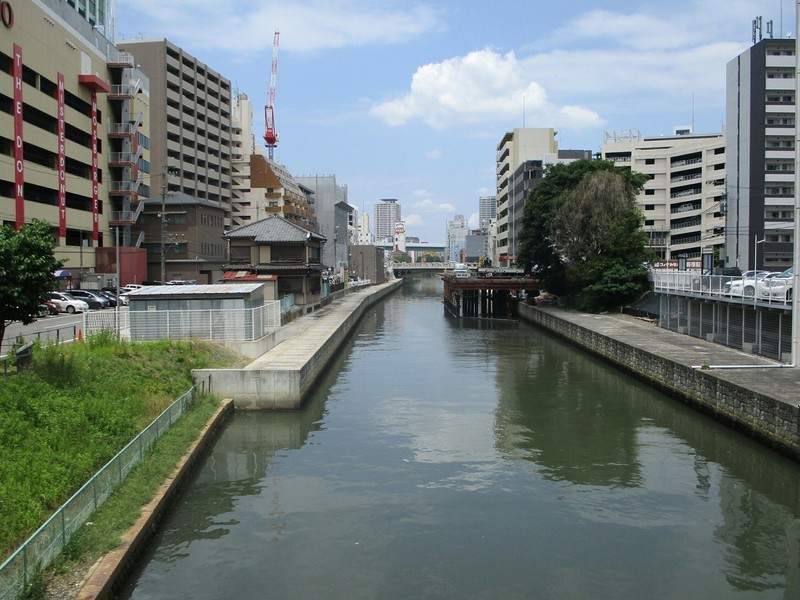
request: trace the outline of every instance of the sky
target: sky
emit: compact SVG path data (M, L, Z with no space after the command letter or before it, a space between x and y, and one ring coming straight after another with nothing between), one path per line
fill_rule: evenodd
M554 127L560 149L586 149L599 153L606 132L636 129L646 136L671 135L675 126L692 125L695 133L719 133L725 129L725 65L752 44L752 19L762 16L764 38L771 20L773 37L795 37L795 3L788 0L619 0L612 2L578 0L410 0L116 0L116 40L166 38L230 80L235 93L246 93L254 105L256 142L263 145L264 107L268 98L275 30L280 32L274 121L280 138L274 157L294 175L335 175L338 184L347 186L349 203L373 217L373 206L385 197L399 201L407 233L433 245L445 242L447 221L461 213L477 228L478 197L496 194L496 147L505 133L520 127Z

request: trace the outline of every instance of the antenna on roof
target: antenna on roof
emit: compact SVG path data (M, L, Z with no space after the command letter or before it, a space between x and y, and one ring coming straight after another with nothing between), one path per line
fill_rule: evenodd
M752 20L752 38L753 44L755 44L762 39L762 16L758 16Z

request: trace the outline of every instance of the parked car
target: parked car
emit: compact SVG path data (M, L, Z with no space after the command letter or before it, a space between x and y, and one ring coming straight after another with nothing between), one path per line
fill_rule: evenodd
M791 301L793 294L793 267L791 267L783 272L761 280L758 285L758 297L768 300Z
M69 289L65 291L70 295L85 301L91 309L109 308L109 303L108 299L92 290L78 289Z
M89 310L88 304L82 300L71 296L62 292L56 292L54 291L49 293L49 299L59 305L62 312L73 314L77 312L85 312Z
M115 292L111 292L107 290L99 290L98 293L105 297L109 302L109 307L117 307L117 297Z
M39 304L37 308L37 313L36 313L38 318L43 318L49 315L50 313L48 307L44 304Z
M761 270L750 270L743 273L741 279L734 279L725 283L723 287L723 293L728 295L752 297L756 290L758 281L771 274L769 271Z
M46 300L41 303L46 306L50 315L56 315L60 314L61 310L59 306L54 302L50 300Z

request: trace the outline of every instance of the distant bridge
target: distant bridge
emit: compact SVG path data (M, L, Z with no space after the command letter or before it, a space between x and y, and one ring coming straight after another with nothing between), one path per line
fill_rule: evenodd
M453 272L453 263L447 262L428 262L412 263L390 262L389 267L397 277L422 273ZM525 275L523 269L499 267L497 268L487 267L478 267L475 263L467 264L471 277L485 278L496 277L521 277Z
M397 277L414 274L423 273L427 273L444 272L448 270L452 270L452 264L444 262L430 262L412 263L390 262L389 267Z

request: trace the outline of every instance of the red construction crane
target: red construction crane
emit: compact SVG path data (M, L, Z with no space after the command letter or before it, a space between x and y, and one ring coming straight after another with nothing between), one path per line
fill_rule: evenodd
M276 89L277 69L279 38L279 33L277 30L274 35L272 62L268 102L265 108L265 131L264 138L268 151L269 159L273 160L274 149L277 145L279 138L275 128L274 113L274 108Z

